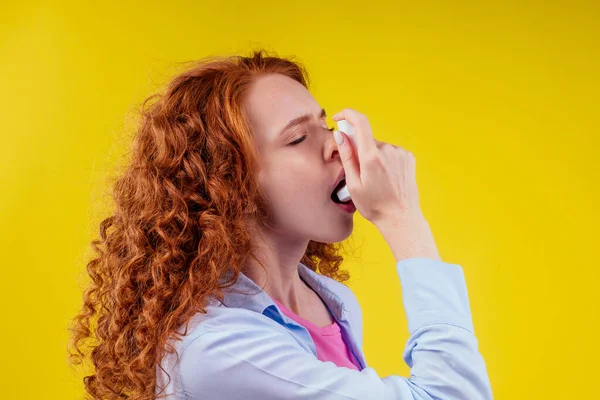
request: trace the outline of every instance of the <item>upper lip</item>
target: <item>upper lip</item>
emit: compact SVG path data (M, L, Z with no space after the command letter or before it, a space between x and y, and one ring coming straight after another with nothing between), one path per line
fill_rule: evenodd
M341 181L345 179L345 171L342 169L339 174L331 190L333 193L333 191Z

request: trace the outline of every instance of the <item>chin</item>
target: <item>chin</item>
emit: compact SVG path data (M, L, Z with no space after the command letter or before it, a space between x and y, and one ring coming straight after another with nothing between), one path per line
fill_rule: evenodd
M336 227L330 227L330 229L320 231L317 235L313 235L312 240L315 241L325 243L334 243L341 242L345 240L352 234L354 226L352 218L348 223L339 225Z

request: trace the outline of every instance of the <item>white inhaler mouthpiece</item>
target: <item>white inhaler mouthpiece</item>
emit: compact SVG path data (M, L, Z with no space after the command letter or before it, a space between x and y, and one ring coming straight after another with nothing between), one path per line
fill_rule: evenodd
M349 123L345 120L341 120L337 122L338 129L346 134L351 140L355 148L356 148L354 133L354 127ZM340 201L346 202L352 199L347 188L347 185L345 185L335 193Z

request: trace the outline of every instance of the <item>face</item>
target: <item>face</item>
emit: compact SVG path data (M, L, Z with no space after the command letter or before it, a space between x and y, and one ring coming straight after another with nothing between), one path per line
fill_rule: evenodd
M351 234L353 227L353 214L345 211L331 200L331 194L343 168L332 131L328 129L322 109L303 85L288 77L278 74L269 74L257 78L252 84L244 100L244 109L250 121L254 141L260 161L259 181L269 202L271 225L280 237L300 241L315 241L329 243L342 241ZM297 124L288 124L301 116L308 116Z

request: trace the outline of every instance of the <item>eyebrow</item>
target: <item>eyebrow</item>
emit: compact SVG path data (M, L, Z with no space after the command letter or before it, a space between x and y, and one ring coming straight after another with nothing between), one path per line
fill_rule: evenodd
M289 121L284 128L280 131L278 136L282 134L292 127L305 123L311 120L312 116L311 114L304 114ZM327 117L326 116L326 112L324 108L322 108L320 112L320 114L319 119Z

